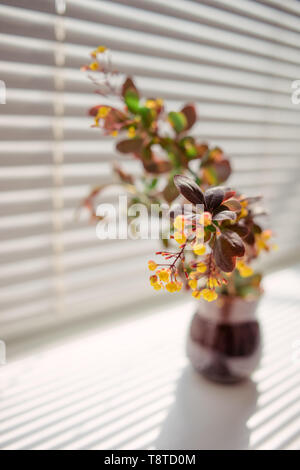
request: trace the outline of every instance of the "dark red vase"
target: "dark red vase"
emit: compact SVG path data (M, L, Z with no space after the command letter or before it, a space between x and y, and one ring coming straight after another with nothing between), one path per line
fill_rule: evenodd
M261 336L260 327L256 317L256 312L258 301L247 301L239 297L221 296L218 300L210 303L206 302L199 302L199 307L192 320L187 341L187 353L190 360L195 369L211 380L224 383L235 383L249 378L258 365L261 357Z

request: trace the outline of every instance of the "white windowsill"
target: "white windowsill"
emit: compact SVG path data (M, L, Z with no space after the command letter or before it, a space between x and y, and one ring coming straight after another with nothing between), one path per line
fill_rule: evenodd
M83 449L87 448L108 449L241 449L245 448L264 449L300 448L300 400L300 311L299 270L287 269L268 276L265 282L266 294L259 308L259 314L264 330L265 341L263 360L251 382L234 386L221 386L210 383L198 376L189 366L184 349L186 333L195 304L190 300L154 309L152 313L142 313L126 319L119 318L66 338L62 337L54 342L41 344L19 356L17 347L11 349L7 365L0 369L1 379L0 419L1 423L0 449Z

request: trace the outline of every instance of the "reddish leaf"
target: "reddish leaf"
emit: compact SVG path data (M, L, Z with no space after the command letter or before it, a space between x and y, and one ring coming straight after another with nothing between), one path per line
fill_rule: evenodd
M236 195L236 191L229 189L231 188L226 188L224 187L225 194L224 197L223 201L224 205L226 200L230 199Z
M221 205L224 198L224 191L223 189L219 187L214 187L216 188L209 188L205 193L205 203L208 210L212 212L213 211Z
M172 169L172 166L170 162L163 160L143 160L143 164L146 171L150 173L156 174L160 174L168 172Z
M244 237L244 241L249 245L251 246L255 244L255 237L253 233L249 230L248 234Z
M196 111L194 105L187 105L181 110L181 114L182 113L185 115L187 123L185 129L186 130L190 129L195 123L197 119Z
M233 211L238 212L241 210L241 206L240 202L237 199L231 198L223 202L224 206L226 206L229 210Z
M240 237L244 238L247 237L249 233L249 229L244 225L240 223L236 223L238 224L230 225L230 230L231 230L237 233Z
M235 221L236 219L236 214L233 212L228 210L224 210L219 212L213 216L213 221L217 221L219 222L227 220L230 220Z
M201 159L208 151L208 145L206 144L199 144L201 145L196 145L197 152L197 156L195 158Z
M234 270L236 262L235 258L233 257L225 251L222 245L222 240L220 236L216 241L214 245L213 252L213 254L216 264L222 271L227 272L231 272Z
M228 179L231 173L231 166L229 162L230 161L223 159L225 160L220 161L216 161L213 165L218 181L219 184L222 183Z
M204 196L199 186L191 179L187 177L181 175L178 175L174 176L174 182L180 193L189 201L193 204L197 205L198 204L204 204Z
M222 236L218 237L222 239L222 244L225 251L233 256L241 257L244 256L245 252L245 247L242 240L238 234L237 233L230 230L226 230L220 235Z
M172 179L170 179L164 189L162 193L164 197L165 200L169 203L173 202L178 196L179 194L178 190L175 185Z
M95 106L89 109L89 115L94 117L95 116L98 114L98 110L102 107L104 106L102 105L98 105L96 106Z
M135 139L130 139L121 141L117 143L116 147L119 152L124 153L135 153L140 151L142 147L144 141L140 138L133 138Z
M133 81L130 77L127 77L122 87L122 95L125 99L127 93L129 92L133 93L138 97L139 97L139 93Z

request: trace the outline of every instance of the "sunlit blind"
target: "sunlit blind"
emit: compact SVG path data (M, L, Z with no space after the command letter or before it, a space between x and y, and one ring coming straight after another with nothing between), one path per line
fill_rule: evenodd
M162 96L170 109L192 101L197 102L199 117L196 132L206 140L223 147L233 159L234 175L230 182L250 195L262 193L272 214L271 221L283 253L299 250L299 224L298 220L300 160L299 144L300 105L291 104L292 82L300 77L300 8L298 2L218 0L193 1L189 0L121 0L117 1L83 0L2 0L0 7L0 77L7 85L7 103L0 106L1 221L0 232L1 271L0 276L0 338L81 315L100 312L144 299L152 294L146 284L145 263L153 247L148 241L99 241L84 215L79 222L74 216L77 207L92 185L112 180L111 160L118 159L126 164L124 157L116 155L113 142L92 129L86 114L87 108L99 102L91 84L79 69L88 59L88 52L97 45L104 44L113 50L114 67L133 76L145 96Z

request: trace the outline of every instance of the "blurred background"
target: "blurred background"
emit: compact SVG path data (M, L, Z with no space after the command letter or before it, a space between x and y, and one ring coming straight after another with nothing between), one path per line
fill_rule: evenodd
M260 1L121 0L117 1L87 0L31 0L0 0L0 78L7 86L7 102L1 106L0 129L1 196L0 201L1 274L0 283L1 313L1 336L6 338L67 319L102 311L143 300L152 296L145 271L145 263L153 249L151 242L108 241L99 243L85 213L78 222L75 218L75 211L92 186L111 180L111 160L121 160L126 165L126 157L115 154L113 141L90 127L87 109L99 101L93 86L79 68L88 61L89 52L101 43L112 49L114 67L134 76L144 95L164 97L169 108L176 109L184 102L197 102L199 121L195 132L214 145L219 145L231 156L234 172L230 184L248 194L262 194L271 213L270 221L280 247L275 262L289 261L299 255L299 177L300 173L299 142L300 105L291 104L292 82L299 77L300 6L298 2ZM119 295L114 295L116 283Z
M299 185L300 167L300 105L292 103L292 82L300 78L300 2L293 0L283 2L276 0L39 0L0 0L0 79L6 83L6 104L0 104L0 216L0 338L8 343L29 334L34 339L52 327L58 331L62 324L118 311L125 315L140 307L144 309L169 300L161 294L154 296L147 280L146 262L153 252L152 242L108 241L100 242L96 237L95 227L89 224L88 215L83 213L79 221L75 217L75 211L92 186L112 180L111 160L123 161L125 169L130 160L114 151L115 141L90 128L91 119L87 117L87 109L100 101L85 74L79 68L88 62L90 51L101 44L111 49L114 67L134 77L144 96L158 96L164 99L168 108L176 109L186 102L196 102L199 118L195 132L214 145L221 146L232 159L234 173L229 183L249 195L263 194L270 215L268 222L276 234L279 251L264 261L266 271L288 266L300 259Z

